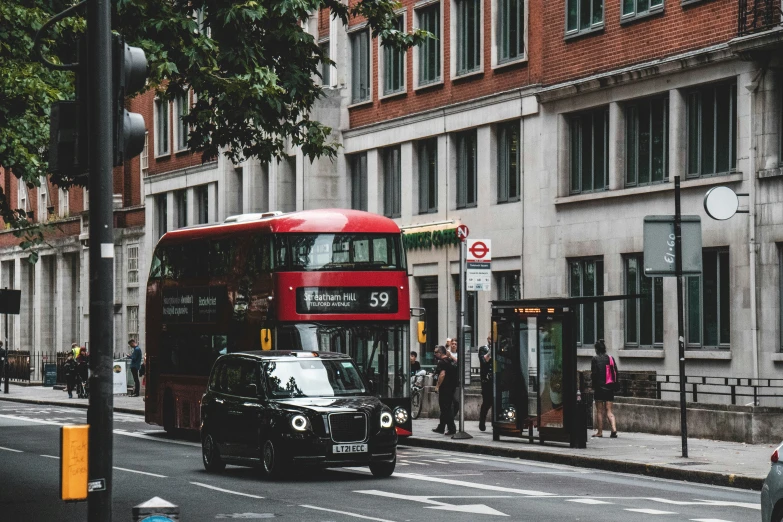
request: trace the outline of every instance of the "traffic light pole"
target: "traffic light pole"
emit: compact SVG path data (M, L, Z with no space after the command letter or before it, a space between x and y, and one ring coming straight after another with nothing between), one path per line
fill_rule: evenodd
M112 201L113 136L111 4L109 0L89 0L87 7L89 81L89 182L90 198L89 221L89 265L90 283L89 287L90 339L90 396L87 419L89 425L88 484L88 522L111 522L112 488L113 398L112 394L113 284L114 239Z

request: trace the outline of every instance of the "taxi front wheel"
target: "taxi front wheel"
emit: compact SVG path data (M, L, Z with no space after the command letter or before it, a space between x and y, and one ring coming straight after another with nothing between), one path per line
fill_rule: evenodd
M262 473L265 477L274 478L282 476L284 464L282 456L277 445L270 439L265 439L261 445L261 469Z
M207 433L202 439L202 458L205 469L210 472L218 472L224 470L226 465L221 458L216 444L211 434Z
M396 465L396 456L393 461L389 462L374 462L369 464L370 470L375 477L384 478L388 477L392 475L395 469Z

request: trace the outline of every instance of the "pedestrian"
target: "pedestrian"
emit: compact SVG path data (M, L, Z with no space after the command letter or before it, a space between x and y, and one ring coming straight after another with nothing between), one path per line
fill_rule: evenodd
M418 354L414 351L411 351L410 356L410 367L411 375L415 375L420 369L421 371L421 365L417 359Z
M88 381L89 377L89 355L86 349L78 346L74 342L75 348L74 350L76 354L75 359L77 366L77 372L76 376L77 380L77 389L79 398L89 398L88 388L89 389Z
M130 361L130 367L132 376L134 380L134 391L129 396L138 398L140 390L139 372L142 362L142 354L141 349L135 339L131 339L128 343L132 351L127 356Z
M492 356L491 352L492 340L491 335L488 335L486 345L480 347L478 352L480 368L480 375L482 398L482 403L480 408L479 423L479 428L482 432L486 430L486 416L493 403L493 384L492 361Z
M458 361L459 354L458 353L458 343L457 338L451 338L450 346L446 346L450 350L448 354L452 358L455 363Z
M610 438L617 438L616 420L613 411L614 394L617 381L617 366L614 358L607 354L607 349L604 339L599 339L594 345L596 355L592 359L591 367L592 383L597 414L597 423L596 432L591 437L603 437L603 426L604 416L608 418L611 428Z
M440 418L438 426L432 430L433 432L443 434L445 429L445 435L453 435L457 432L452 408L453 404L453 399L457 384L457 371L455 366L451 362L447 354L447 349L443 346L437 346L435 349L435 356L438 361L436 371L439 375L436 387L436 393L438 393L438 398L440 413Z
M68 353L66 361L63 366L63 369L66 381L68 395L72 400L77 377L77 364L73 357L73 353Z

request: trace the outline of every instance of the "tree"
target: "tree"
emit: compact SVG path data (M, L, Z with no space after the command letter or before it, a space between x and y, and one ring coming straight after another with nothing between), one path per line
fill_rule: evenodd
M396 30L394 10L400 6L395 0L359 0L346 5L337 0L119 0L114 4L113 29L124 35L128 44L144 48L150 67L149 88L156 89L161 97L170 98L190 87L197 95L196 102L185 120L192 130L188 138L189 149L202 153L206 162L223 153L236 162L252 157L266 161L283 155L286 142L299 147L310 158L336 155L337 145L329 140L331 129L309 118L312 107L324 93L316 79L323 61L331 63L313 37L305 32L301 22L324 7L345 24L352 16L365 18L374 35L387 44L403 49L417 44L429 35L421 30L406 33ZM52 16L73 4L60 0L3 0L0 5L0 165L31 186L37 186L41 177L47 174L49 108L53 101L74 98L73 73L48 70L32 54L34 34ZM85 20L78 14L54 24L41 39L41 51L50 61L65 63L74 61L75 40L86 28ZM35 244L39 229L16 210L0 188L0 216ZM58 177L51 180L62 189L89 181Z

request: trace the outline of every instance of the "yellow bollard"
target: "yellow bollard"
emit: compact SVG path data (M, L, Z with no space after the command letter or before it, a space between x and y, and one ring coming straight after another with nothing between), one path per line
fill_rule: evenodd
M88 491L88 441L89 425L74 425L72 426L62 426L61 431L61 498L66 501L86 500Z

